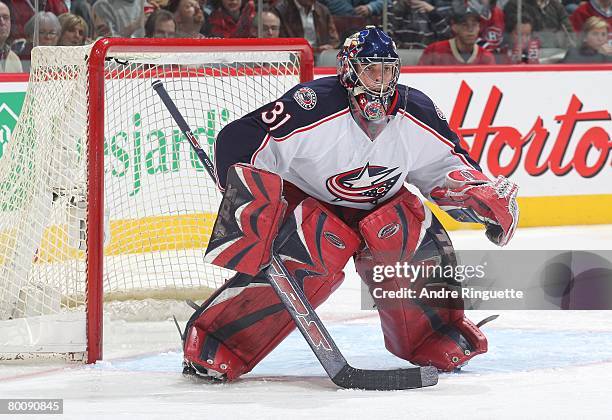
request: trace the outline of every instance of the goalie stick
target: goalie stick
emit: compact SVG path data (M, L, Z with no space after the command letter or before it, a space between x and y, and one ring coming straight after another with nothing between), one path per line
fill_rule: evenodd
M334 383L340 387L368 390L394 390L418 388L435 385L438 380L438 373L436 368L432 366L387 370L368 370L355 368L349 365L304 294L298 283L284 266L277 253L273 251L271 264L264 272L271 285L299 330L306 340L326 372ZM213 181L217 184L217 180L213 164L201 146L160 80L154 80L152 86L187 139L206 168Z

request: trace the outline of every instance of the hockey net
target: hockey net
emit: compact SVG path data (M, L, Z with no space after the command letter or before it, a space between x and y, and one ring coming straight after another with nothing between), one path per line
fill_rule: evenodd
M173 302L189 299L201 302L231 274L202 262L219 201L219 194L201 163L151 87L153 80L161 79L202 145L208 145L208 155L213 156L214 139L222 126L277 98L298 82L312 79L312 53L303 40L113 40L101 40L87 47L41 47L33 50L30 80L20 118L0 162L0 360L39 353L58 354L91 362L101 358L102 302L106 316L134 316L139 319L170 317Z

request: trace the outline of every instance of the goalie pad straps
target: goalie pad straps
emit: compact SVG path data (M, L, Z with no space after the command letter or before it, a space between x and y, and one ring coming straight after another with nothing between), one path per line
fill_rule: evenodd
M252 277L239 273L214 294L192 317L187 325L184 346L184 362L197 369L232 380L249 371L281 342L296 326L265 277L261 275ZM356 251L360 243L358 235L325 207L312 198L308 198L298 205L283 224L274 247L291 273L302 285L307 298L315 308L326 300L329 295L340 285L344 277L342 270L348 260Z
M448 235L434 215L409 191L403 190L398 196L373 212L362 221L359 227L368 247L360 252L355 260L356 270L368 287L380 316L386 347L394 355L419 365L432 365L441 370L450 371L467 362L471 357L487 351L487 341L481 331L464 317L463 303L462 299L433 300L421 298L419 294L426 284L429 290L454 289L460 286L452 280L436 279L407 275L403 263L409 263L413 266L424 265L456 265L456 257ZM385 267L396 267L399 262L401 269L399 276L395 270L384 272ZM404 293L408 289L416 294L415 298L407 297Z
M277 233L286 208L286 203L282 197L282 180L278 175L243 164L235 164L228 171L226 188L213 229L205 257L205 262L253 276L270 264L272 243Z
M480 172L475 170L455 170L447 174L444 187L435 187L430 194L431 198L444 210L460 222L479 222L486 225L486 234L489 240L500 246L506 245L512 237L518 223L519 211L516 199L518 190L518 186L501 175L493 182Z

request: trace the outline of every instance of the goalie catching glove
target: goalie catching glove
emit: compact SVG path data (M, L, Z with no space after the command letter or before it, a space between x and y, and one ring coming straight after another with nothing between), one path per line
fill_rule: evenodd
M476 222L483 223L486 227L486 235L490 241L499 246L505 246L512 237L518 223L519 213L516 199L518 186L501 175L494 181L489 180L484 174L475 170L454 170L447 174L444 187L435 187L430 194L431 198L444 210L457 220L463 222Z

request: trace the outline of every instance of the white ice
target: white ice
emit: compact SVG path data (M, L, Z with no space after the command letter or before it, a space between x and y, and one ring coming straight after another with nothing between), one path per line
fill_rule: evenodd
M107 321L105 325L105 360L94 365L46 363L34 365L30 362L0 363L0 398L64 398L64 418L205 419L339 419L418 419L577 418L612 418L612 311L504 311L500 318L484 327L489 340L489 353L475 358L458 374L442 374L438 386L417 390L381 392L338 389L327 377L301 336L295 332L249 374L233 384L212 385L194 382L181 376L181 354L178 334L172 322L141 322ZM405 362L392 356L385 350L376 312L361 310L359 280L351 267L343 285L318 311L350 363L361 368L388 368L406 366ZM576 227L519 229L510 249L609 249L612 244L612 226L581 226ZM482 231L450 232L458 249L480 249L488 247ZM477 321L494 312L470 311L467 316Z

